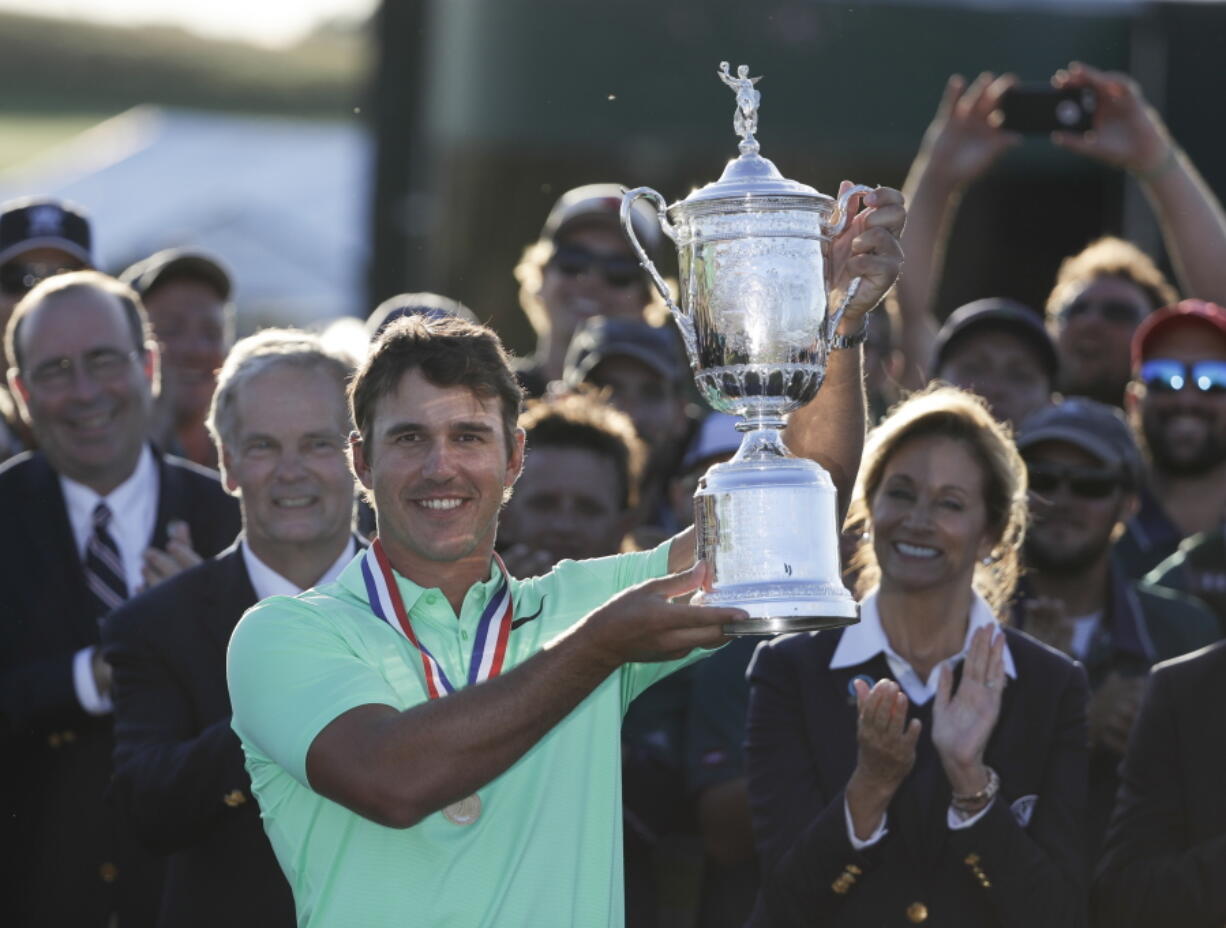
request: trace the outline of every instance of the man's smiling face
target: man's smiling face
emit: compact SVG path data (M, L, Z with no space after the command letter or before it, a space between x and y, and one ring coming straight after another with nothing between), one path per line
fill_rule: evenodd
M378 399L369 433L355 450L355 468L361 481L373 493L380 537L387 548L400 556L407 567L428 571L431 563L450 563L470 557L488 558L492 551L505 491L514 484L523 463L523 435L517 432L513 448L508 453L498 397L481 397L465 386L441 387L430 382L417 367L402 375L396 388Z

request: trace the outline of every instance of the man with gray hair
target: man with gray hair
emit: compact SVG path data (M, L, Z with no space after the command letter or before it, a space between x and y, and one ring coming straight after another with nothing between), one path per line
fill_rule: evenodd
M293 900L261 825L239 741L230 726L231 709L225 680L225 652L230 633L245 610L267 595L292 595L335 578L360 546L352 534L354 483L345 452L350 425L345 390L351 372L346 358L326 349L314 335L292 330L267 330L238 342L222 368L207 422L217 446L225 489L239 499L244 531L229 550L124 605L109 618L104 635L106 654L114 669L116 736L113 796L149 849L169 855L158 925L291 926L294 922Z

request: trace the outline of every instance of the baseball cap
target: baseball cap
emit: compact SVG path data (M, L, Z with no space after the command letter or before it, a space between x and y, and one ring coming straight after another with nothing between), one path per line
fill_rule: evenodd
M0 207L0 264L4 264L30 250L47 247L61 250L89 266L93 267L91 227L88 220L80 208L66 201L48 198L29 198L7 202Z
M479 322L475 315L468 307L456 300L432 292L399 293L381 302L366 320L366 329L372 342L392 321L406 316L421 315L432 319L447 315L454 316L473 323Z
M542 229L541 239L554 240L569 226L579 221L604 221L614 224L620 229L620 211L624 189L616 183L595 183L573 188L562 195L553 206ZM653 252L661 242L662 232L656 213L641 198L632 207L631 220L637 238L646 251Z
M1084 397L1070 397L1057 404L1044 407L1028 417L1021 425L1016 438L1017 448L1022 451L1044 441L1061 441L1082 449L1106 465L1118 465L1132 487L1139 486L1142 480L1143 464L1140 451L1122 412L1114 407Z
M685 474L713 458L730 456L739 449L743 435L734 428L740 417L720 412L710 412L704 417L694 434L685 452L680 467L680 473Z
M1010 332L1022 338L1034 348L1049 377L1054 380L1059 366L1055 346L1045 328L1041 316L1022 303L1004 298L992 297L974 301L956 309L945 321L935 338L932 370L934 374L944 365L955 345L973 332L993 329Z
M595 367L609 357L630 357L642 362L670 383L679 381L683 371L676 337L669 327L655 326L639 320L597 316L589 319L576 331L569 346L564 366L563 380L569 386L575 386L585 381Z
M231 275L219 258L200 250L184 248L173 248L160 251L132 265L122 272L119 279L129 285L143 298L161 284L173 279L185 278L203 281L217 291L223 302L229 302L233 288Z
M1226 335L1226 308L1207 301L1187 299L1158 310L1142 321L1133 335L1131 346L1132 367L1138 369L1146 354L1148 344L1158 333L1179 325L1198 324L1207 325Z

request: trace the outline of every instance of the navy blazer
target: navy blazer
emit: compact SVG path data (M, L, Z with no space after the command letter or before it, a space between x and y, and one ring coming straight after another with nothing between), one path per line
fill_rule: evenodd
M1095 917L1102 928L1135 928L1158 925L1217 928L1226 923L1226 793L1222 772L1226 759L1226 714L1221 711L1222 682L1226 679L1226 641L1156 666L1133 729L1121 773L1121 786L1094 884Z
M292 893L268 841L250 785L240 741L230 726L232 710L226 682L226 652L231 633L245 611L258 602L238 543L226 552L171 579L114 611L104 626L104 646L114 671L115 731L113 798L143 843L168 857L159 926L246 928L274 928L296 924Z
M1004 691L1000 715L985 752L985 760L1000 776L1000 794L982 818L966 829L950 830L946 818L952 793L931 740L931 701L908 712L923 723L915 766L893 798L887 813L887 835L863 852L854 850L845 825L844 790L857 761L857 710L851 682L862 674L874 680L892 676L883 655L852 668L829 668L841 632L788 635L760 645L750 669L751 696L747 725L747 765L754 832L762 869L762 885L751 926L857 926L908 925L920 921L971 928L998 926L1081 926L1085 920L1084 836L1087 766L1086 729L1087 682L1083 670L1061 654L1012 629L1004 629L1017 672Z
M160 867L132 844L118 826L104 795L110 778L111 717L86 714L77 699L71 670L76 651L100 643L100 606L87 588L58 476L42 453L21 454L0 466L0 504L5 531L0 534L0 588L5 592L0 614L0 731L6 760L0 778L3 799L6 900L15 925L100 927L117 911L125 928L151 924L160 888ZM196 551L207 558L226 547L239 531L238 503L224 492L214 472L154 452L160 481L153 546L165 546L169 520L186 520Z

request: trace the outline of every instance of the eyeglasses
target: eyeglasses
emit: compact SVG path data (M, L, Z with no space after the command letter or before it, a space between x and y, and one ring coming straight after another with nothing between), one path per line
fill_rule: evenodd
M1172 359L1152 359L1141 364L1140 378L1148 390L1156 392L1179 392L1189 386L1202 393L1226 393L1226 360L1210 360L1188 363Z
M80 268L53 264L23 263L13 262L0 267L0 292L13 296L22 296L42 281L51 277L77 270Z
M1028 464L1029 489L1041 495L1054 494L1062 485L1066 485L1074 495L1088 499L1102 499L1109 496L1123 485L1118 473L1110 470L1068 467L1055 467L1038 464Z
M107 384L115 382L128 372L129 366L142 352L135 350L125 353L112 349L104 348L88 352L81 360L81 366L91 379L100 384ZM53 393L66 391L75 383L77 375L77 365L72 358L62 357L45 361L33 370L29 378L32 384L44 392Z
M559 246L547 264L568 277L576 277L583 273L594 270L599 271L610 286L618 288L624 288L642 281L642 270L636 259L621 255L599 255L575 246Z
M1096 300L1080 298L1065 306L1059 313L1060 318L1066 322L1078 318L1084 317L1092 311L1105 321L1117 325L1137 325L1148 312L1139 305L1123 300Z

